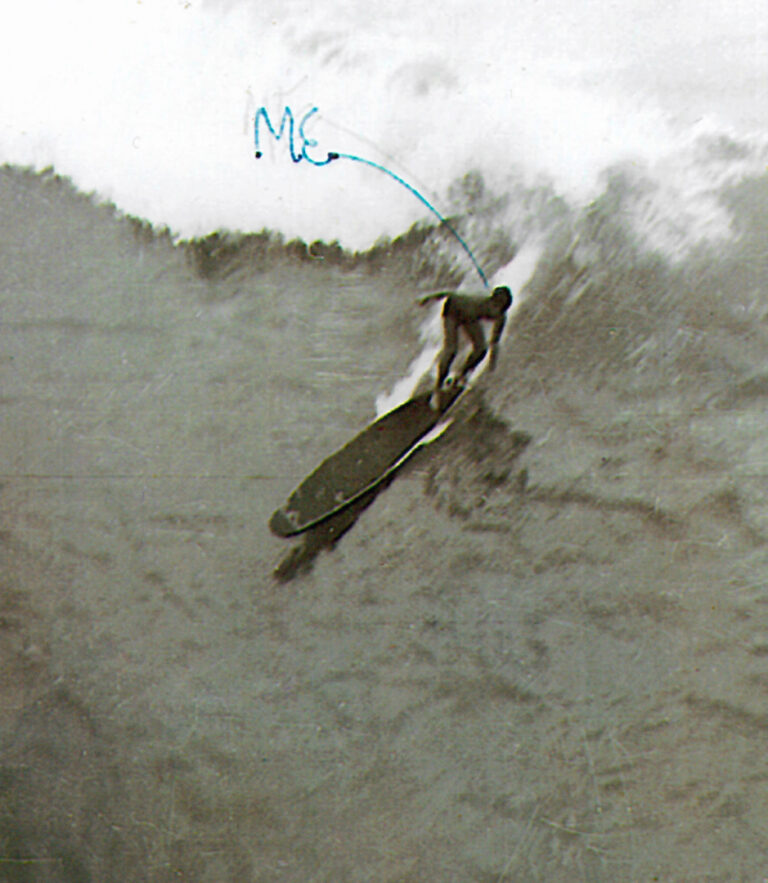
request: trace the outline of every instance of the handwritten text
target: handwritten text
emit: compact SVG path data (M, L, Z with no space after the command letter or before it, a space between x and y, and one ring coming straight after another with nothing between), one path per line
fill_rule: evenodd
M313 116L318 113L318 107L313 107L301 117L297 127L294 112L286 105L277 130L273 124L266 108L261 107L256 114L254 124L255 157L259 159L263 157L262 142L262 123L274 140L279 142L287 137L290 156L293 162L297 164L304 161L315 167L325 166L336 160L344 159L362 164L380 171L396 181L425 205L454 236L471 260L484 285L489 288L488 280L468 245L443 215L415 188L401 177L386 167L365 158L351 154L332 151L326 152L324 158L317 158L314 152L319 143L307 134L306 127Z

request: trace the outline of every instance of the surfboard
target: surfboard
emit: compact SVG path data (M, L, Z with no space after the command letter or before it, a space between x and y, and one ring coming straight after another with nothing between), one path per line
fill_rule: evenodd
M343 447L326 459L293 491L285 505L274 512L268 524L272 532L281 537L294 536L313 527L346 507L387 479L413 454L431 430L435 428L468 388L456 386L443 391L443 398L439 412L430 407L430 393L413 398L374 421Z

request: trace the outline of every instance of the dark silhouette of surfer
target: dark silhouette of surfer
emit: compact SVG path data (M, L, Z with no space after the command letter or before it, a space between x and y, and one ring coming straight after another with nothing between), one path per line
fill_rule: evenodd
M489 354L489 369L494 370L497 358L497 346L505 325L507 311L512 303L512 295L508 287L500 286L493 289L490 295L481 297L450 292L440 292L422 297L418 302L422 306L438 300L444 299L442 312L444 336L443 347L439 357L434 399L436 409L441 408L441 392L458 349L458 332L461 327L472 342L472 348L462 367L456 382L462 385L471 371ZM482 325L482 320L493 321L489 350Z

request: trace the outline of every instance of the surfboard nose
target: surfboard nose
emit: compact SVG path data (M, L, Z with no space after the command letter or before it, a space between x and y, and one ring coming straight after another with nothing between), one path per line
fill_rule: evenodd
M272 515L269 521L269 527L272 532L279 537L284 538L297 534L298 530L296 523L290 519L284 509L278 509Z

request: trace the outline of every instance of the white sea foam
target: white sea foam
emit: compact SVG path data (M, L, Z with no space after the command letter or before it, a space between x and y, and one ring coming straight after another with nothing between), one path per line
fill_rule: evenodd
M432 4L283 0L223 0L202 4L196 0L82 0L74 4L32 0L7 11L0 43L0 67L6 86L0 98L0 160L41 168L51 164L83 189L111 199L123 210L167 226L186 238L221 227L249 231L266 227L306 239L338 239L348 247L365 248L383 234L398 234L430 211L391 175L344 159L321 168L291 161L285 141L267 144L260 161L253 156L253 117L264 106L276 124L287 104L300 117L315 105L320 109L307 128L319 155L328 150L358 155L384 166L411 184L440 211L445 210L449 184L470 169L479 169L499 194L511 169L546 177L564 198L583 203L599 191L602 171L616 162L636 163L658 184L654 205L665 215L684 205L683 216L667 227L721 236L727 225L680 152L680 131L690 136L704 113L737 126L766 124L768 58L760 50L768 34L768 14L745 0L722 7L685 0L671 6L635 0L616 7L571 0L511 5L491 0L461 0ZM662 224L651 224L653 245L677 240Z
M441 347L442 337L441 303L430 309L429 315L421 325L420 334L422 349L409 366L404 376L397 381L390 392L385 392L377 396L375 404L377 417L384 414L406 401L414 395L419 387L431 373Z

